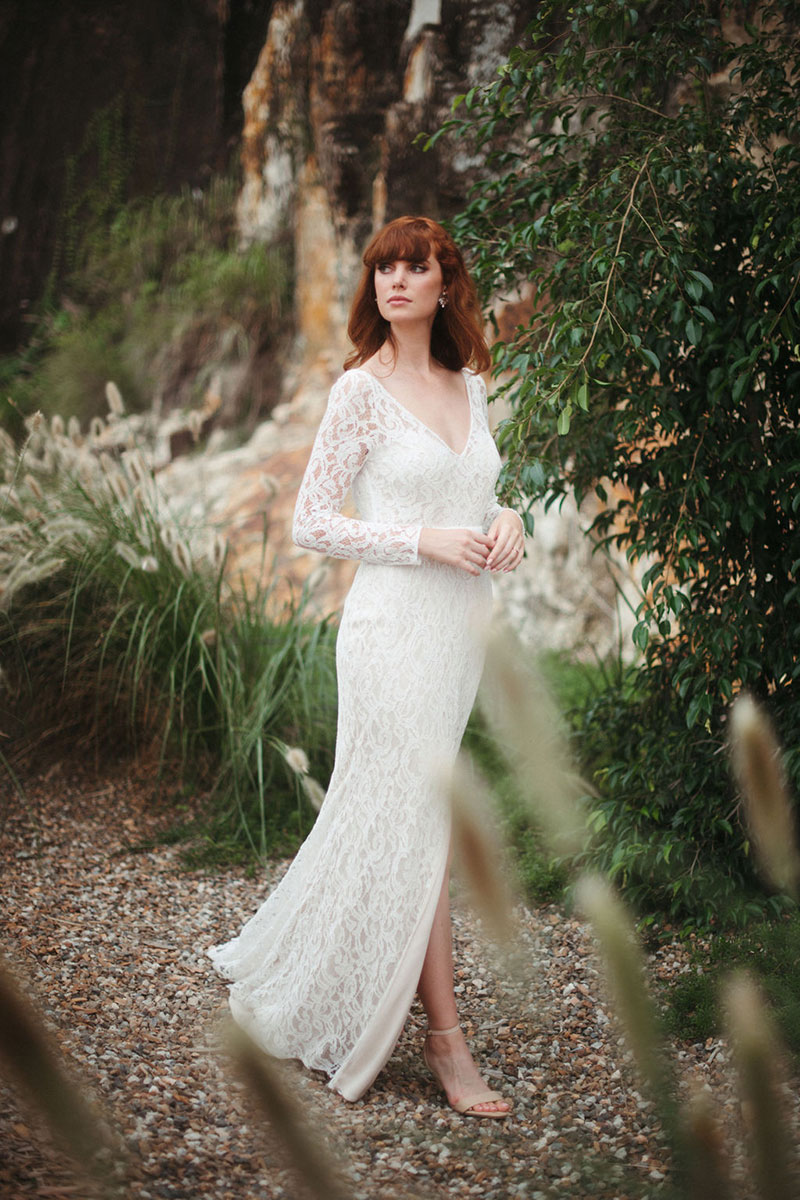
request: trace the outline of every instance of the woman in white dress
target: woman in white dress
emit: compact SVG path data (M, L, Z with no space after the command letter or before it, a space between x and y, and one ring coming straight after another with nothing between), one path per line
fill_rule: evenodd
M416 991L429 1018L423 1057L456 1111L479 1117L505 1118L511 1105L483 1083L458 1023L454 993L449 891L449 813L436 778L456 755L477 690L483 657L479 628L491 615L491 572L512 570L523 557L523 527L518 514L497 504L494 491L501 463L488 427L485 386L477 373L490 365L476 296L459 251L442 226L425 218L404 217L392 222L371 240L347 329L355 348L332 391L299 493L293 526L296 543L335 556L361 560L344 608L337 643L339 707L335 768L317 822L282 881L235 940L209 951L219 971L233 983L229 999L234 1016L268 1052L328 1072L331 1086L348 1100L359 1099L387 1060L402 1030ZM359 518L342 516L340 509L351 487Z

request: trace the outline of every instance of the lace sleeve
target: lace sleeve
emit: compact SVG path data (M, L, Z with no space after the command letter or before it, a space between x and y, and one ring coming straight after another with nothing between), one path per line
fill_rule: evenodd
M370 522L343 516L339 511L353 480L363 464L370 450L380 439L380 425L369 404L369 398L356 378L345 373L337 382L331 391L326 411L318 431L299 492L294 515L293 538L297 545L335 557L360 559L370 563L403 565L418 563L419 527Z

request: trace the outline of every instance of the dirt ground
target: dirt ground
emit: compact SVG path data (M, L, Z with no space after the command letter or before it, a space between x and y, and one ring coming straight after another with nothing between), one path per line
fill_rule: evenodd
M162 831L176 820L169 793L155 799L152 768L128 763L98 768L65 760L26 774L24 802L12 795L2 805L0 946L8 966L112 1142L104 1184L90 1182L52 1135L22 1081L10 1074L0 1085L0 1198L180 1197L195 1200L269 1200L306 1194L263 1110L235 1072L226 1049L226 987L213 973L204 949L237 933L288 864L279 860L251 876L243 867L214 871L185 868L181 845L159 844ZM521 912L518 943L504 958L486 944L475 918L456 896L457 987L462 1020L489 1082L513 1101L513 1116L505 1122L464 1119L447 1107L421 1060L422 1014L414 1009L393 1056L363 1100L349 1105L327 1088L323 1078L289 1065L286 1075L308 1129L334 1165L341 1195L357 1200L436 1200L447 1197L632 1197L666 1195L670 1162L650 1105L637 1089L586 927L556 907ZM684 1083L711 1089L728 1134L741 1194L750 1194L742 1148L747 1142L724 1043L673 1046ZM667 978L688 968L685 946L668 941L650 958L653 975Z

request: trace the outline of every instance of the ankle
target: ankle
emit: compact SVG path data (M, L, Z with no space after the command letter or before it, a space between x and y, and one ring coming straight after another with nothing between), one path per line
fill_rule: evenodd
M457 1022L448 1028L433 1028L429 1026L426 1030L426 1037L437 1037L451 1035L461 1030L460 1022Z

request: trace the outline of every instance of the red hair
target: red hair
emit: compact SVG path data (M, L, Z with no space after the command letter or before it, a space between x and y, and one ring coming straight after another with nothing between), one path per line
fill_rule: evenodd
M381 316L376 304L373 273L377 265L399 261L424 262L433 254L440 266L448 298L447 307L437 309L431 332L431 352L434 358L448 369L457 370L467 366L477 371L487 371L491 361L483 331L483 324L475 286L465 267L461 253L453 240L443 227L433 220L423 217L404 216L394 220L373 236L363 255L364 270L352 303L347 331L354 348L345 361L344 369L363 364L392 336L390 323Z

